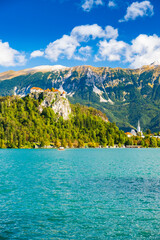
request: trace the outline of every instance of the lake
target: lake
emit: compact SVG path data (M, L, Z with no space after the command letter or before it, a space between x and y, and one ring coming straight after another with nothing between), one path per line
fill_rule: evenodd
M0 239L52 239L56 240L61 239L87 240L106 239L160 239L160 149L69 149L64 151L39 149L33 150L4 149L0 151Z

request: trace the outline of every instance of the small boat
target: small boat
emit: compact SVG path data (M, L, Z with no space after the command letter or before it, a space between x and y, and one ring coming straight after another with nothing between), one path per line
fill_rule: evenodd
M61 151L64 150L66 149L63 147L60 147L57 149Z

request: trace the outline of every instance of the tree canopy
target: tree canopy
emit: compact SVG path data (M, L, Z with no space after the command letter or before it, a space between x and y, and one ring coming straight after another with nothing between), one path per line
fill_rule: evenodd
M99 145L104 146L112 146L116 144L120 146L126 142L127 138L124 132L120 130L115 124L108 121L104 114L94 108L82 106L78 104L72 106L72 115L69 120L63 120L63 118L57 116L51 108L44 108L41 114L38 109L39 101L26 96L25 98L12 96L8 97L0 97L0 148L33 148L36 146L44 147L50 145L54 147L58 147L62 146L67 147L98 147Z

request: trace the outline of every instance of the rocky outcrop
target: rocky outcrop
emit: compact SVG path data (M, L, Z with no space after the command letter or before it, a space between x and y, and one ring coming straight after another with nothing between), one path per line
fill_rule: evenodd
M40 112L42 112L44 108L48 107L52 108L55 113L58 114L59 117L62 116L64 120L68 120L71 113L71 109L70 104L68 100L65 95L65 93L62 93L62 94L58 91L53 92L49 90L50 91L38 92L34 92L30 93L30 97L41 100L40 101L40 104L38 108Z

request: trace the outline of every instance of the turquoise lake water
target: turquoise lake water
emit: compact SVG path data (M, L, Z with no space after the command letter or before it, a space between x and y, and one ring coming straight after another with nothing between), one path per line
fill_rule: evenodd
M52 239L56 240L61 239L87 240L106 239L160 239L160 149L74 149L65 151L51 150L0 150L0 239Z

